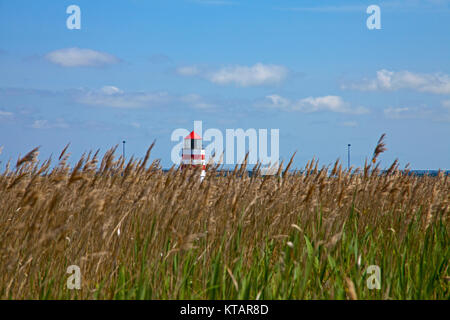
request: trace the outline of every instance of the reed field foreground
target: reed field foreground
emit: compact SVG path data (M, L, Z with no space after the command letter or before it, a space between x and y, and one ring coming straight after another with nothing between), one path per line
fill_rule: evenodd
M302 171L292 171L290 162L274 176L260 176L256 167L250 178L244 164L222 177L216 167L209 166L205 180L200 183L198 171L174 169L164 173L157 160L150 163L150 148L145 158L124 163L123 158L114 158L114 149L109 150L101 160L94 154L84 155L74 168L69 169L67 147L57 160L59 164L52 169L49 161L37 162L38 149L34 149L0 175L0 299L449 299L449 227L450 181L447 175L440 173L435 177L410 175L395 163L384 173L371 162L350 175L338 161L329 167L321 167L312 159ZM81 273L81 289L67 289L69 265L79 265ZM366 269L372 264L380 267L380 289L369 289L367 285L370 275ZM384 150L384 142L380 139L373 160Z

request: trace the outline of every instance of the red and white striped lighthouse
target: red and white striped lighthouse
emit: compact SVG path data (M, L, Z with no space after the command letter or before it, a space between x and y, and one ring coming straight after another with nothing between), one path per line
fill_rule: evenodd
M205 151L202 147L202 139L199 135L192 131L189 135L184 138L184 145L182 151L182 159L181 168L183 169L189 167L195 167L202 166L201 176L200 180L202 181L206 175L205 166L206 168L205 161Z

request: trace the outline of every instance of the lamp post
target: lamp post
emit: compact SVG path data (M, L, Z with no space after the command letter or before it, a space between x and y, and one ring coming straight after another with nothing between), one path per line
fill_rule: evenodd
M350 167L350 150L351 144L348 144L348 170Z

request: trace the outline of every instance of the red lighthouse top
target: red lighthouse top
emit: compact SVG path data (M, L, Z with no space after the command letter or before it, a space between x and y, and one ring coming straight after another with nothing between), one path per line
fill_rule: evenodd
M193 131L190 134L184 138L185 139L197 140L201 140L202 138L197 134Z

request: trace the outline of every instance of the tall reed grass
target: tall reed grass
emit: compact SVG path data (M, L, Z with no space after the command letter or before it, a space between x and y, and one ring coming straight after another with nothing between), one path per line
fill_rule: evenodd
M449 220L450 190L449 177L440 172L437 177L408 175L395 161L387 171L381 172L375 160L385 148L381 138L371 161L362 168L346 170L339 161L329 167L322 167L313 159L300 171L289 171L292 161L275 176L260 176L257 166L249 177L245 163L223 177L217 170L218 166L209 165L205 179L200 183L198 171L172 169L164 174L158 160L150 162L150 147L144 159L132 159L126 163L122 157L114 158L115 147L99 159L97 153L84 154L72 169L68 166L67 146L58 158L58 164L52 170L50 159L41 163L37 160L38 148L34 149L0 174L0 298L5 299L449 299ZM71 290L65 285L69 276L66 272L69 265L79 265L82 277L80 290ZM369 289L367 267L376 264L381 270L380 289Z

